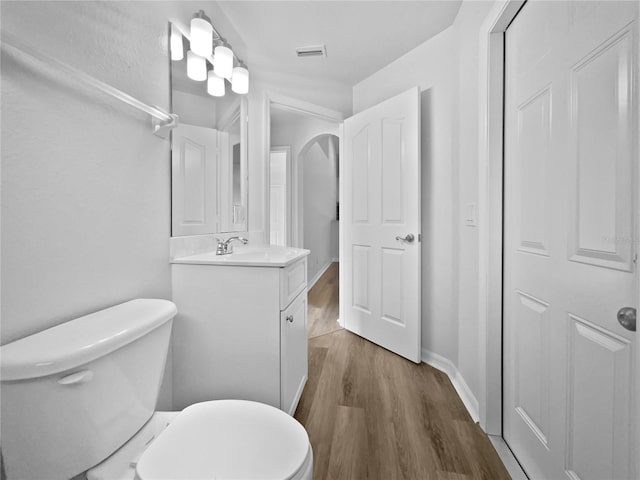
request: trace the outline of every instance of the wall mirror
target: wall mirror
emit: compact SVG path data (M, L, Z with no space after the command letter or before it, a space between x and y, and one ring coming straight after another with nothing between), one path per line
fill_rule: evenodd
M200 81L194 81L193 72L188 70L188 63L191 59L189 40L176 29L174 24L170 24L172 42L172 56L170 73L172 113L179 116L179 125L172 132L172 236L198 235L230 232L247 231L247 101L245 96L233 92L228 81L218 77L216 97L209 93L211 86L207 78L208 63L204 63L204 75ZM183 43L177 47L174 42L177 34ZM182 55L173 55L176 48L183 48Z

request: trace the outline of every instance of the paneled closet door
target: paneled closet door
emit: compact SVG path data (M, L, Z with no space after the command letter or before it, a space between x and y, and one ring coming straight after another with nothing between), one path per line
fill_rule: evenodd
M638 2L548 2L527 1L506 34L504 326L505 330L505 378L504 437L531 479L621 479L638 478L633 465L638 446L634 446L634 421L638 401L633 392L635 334L619 324L616 313L623 307L637 307L638 293L636 255L638 204L636 192L638 165L638 76Z

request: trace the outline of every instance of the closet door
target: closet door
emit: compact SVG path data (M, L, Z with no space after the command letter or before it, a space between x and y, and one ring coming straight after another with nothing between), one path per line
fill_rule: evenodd
M638 170L638 93L634 78L638 76L638 2L527 2L506 33L504 306L505 372L504 437L531 479L620 479L639 478L632 465L638 450L632 437L637 403L632 387L636 334L620 325L616 316L621 308L637 306L638 290L636 256L638 205L635 180Z

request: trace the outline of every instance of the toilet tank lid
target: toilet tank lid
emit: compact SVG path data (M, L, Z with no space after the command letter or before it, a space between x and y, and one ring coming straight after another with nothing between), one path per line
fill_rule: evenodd
M141 337L170 320L177 314L177 308L172 301L158 299L136 299L87 315L83 316L4 345L0 347L0 378L1 382L31 379L59 373L79 366L101 357Z

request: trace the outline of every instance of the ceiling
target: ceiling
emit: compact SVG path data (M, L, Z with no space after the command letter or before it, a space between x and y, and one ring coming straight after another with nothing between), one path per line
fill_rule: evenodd
M314 88L333 88L337 85L349 88L448 27L452 24L461 4L461 0L433 0L411 1L406 0L346 1L291 0L287 1L223 1L216 3L245 43L250 71L275 72L279 75L296 78L302 81L309 79ZM297 58L296 47L325 44L327 57Z

